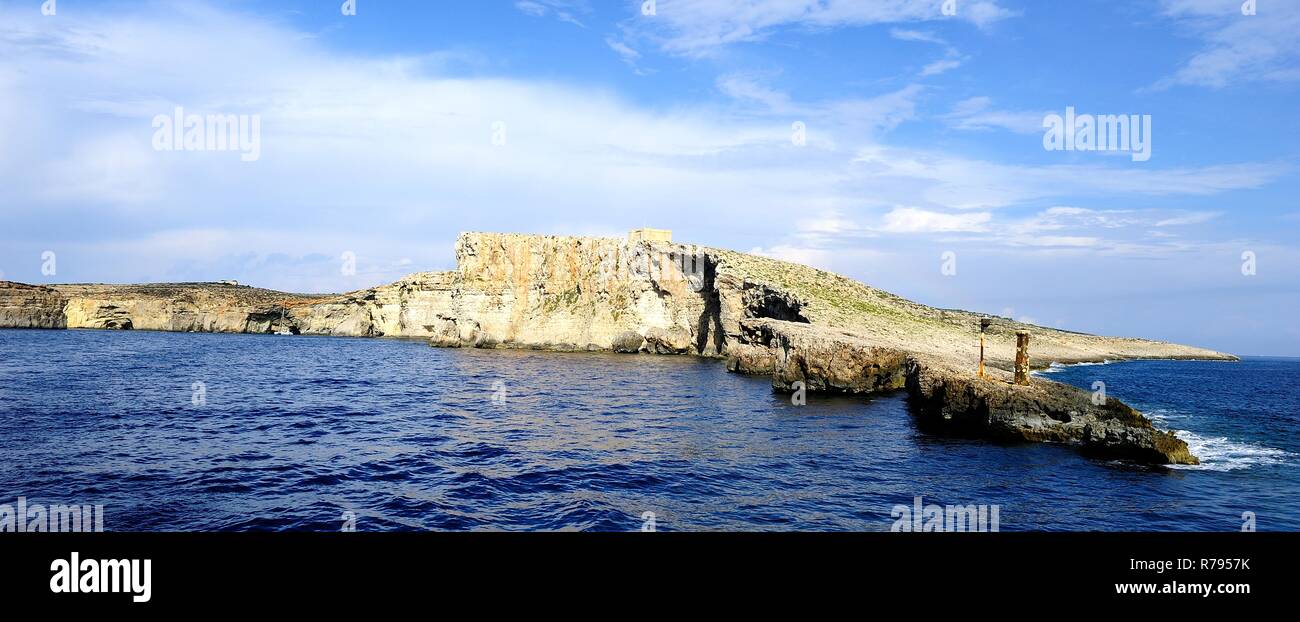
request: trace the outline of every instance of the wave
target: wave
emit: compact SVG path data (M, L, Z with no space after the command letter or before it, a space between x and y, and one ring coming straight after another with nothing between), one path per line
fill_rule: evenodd
M1116 362L1108 359L1100 362L1081 362L1064 364L1057 362L1051 362L1048 368L1032 371L1031 375L1038 375L1056 373L1071 367L1105 365Z
M1197 470L1227 471L1288 463L1296 456L1290 452L1253 443L1232 440L1225 437L1208 437L1184 430L1176 430L1175 435L1186 442L1191 453L1200 459L1201 465L1171 465L1175 468Z
M1175 429L1174 434L1180 439L1187 443L1190 451L1202 461L1200 465L1170 465L1174 468L1197 470L1229 471L1261 466L1284 464L1292 461L1297 455L1282 449L1274 448L1246 441L1233 440L1223 436L1205 436L1183 429ZM1186 414L1168 409L1154 409L1143 413L1150 419L1167 427L1170 420L1180 420L1188 418Z

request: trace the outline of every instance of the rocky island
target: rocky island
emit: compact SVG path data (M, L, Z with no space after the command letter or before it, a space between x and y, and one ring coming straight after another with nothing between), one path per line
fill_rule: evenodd
M224 282L132 285L29 285L0 281L0 328L73 328L422 338L439 347L513 348L693 355L725 359L729 371L770 376L774 389L863 394L906 391L923 429L1000 440L1066 443L1097 455L1156 464L1195 464L1198 460L1173 433L1156 429L1146 417L1112 397L1095 404L1091 392L1038 378L1012 383L1017 331L1033 331L1033 366L1123 359L1236 359L1216 351L1141 339L1104 337L1039 327L997 317L986 332L987 373L978 375L980 314L928 307L835 274L788 262L720 249L675 243L667 230L635 230L627 239L464 232L456 242L456 271L416 273L389 285L335 295L290 294Z

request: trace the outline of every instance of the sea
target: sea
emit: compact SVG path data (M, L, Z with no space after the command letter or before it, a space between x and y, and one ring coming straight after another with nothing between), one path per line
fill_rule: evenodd
M728 373L721 362L690 357L433 348L418 340L80 330L0 330L0 506L69 504L100 506L106 531L419 531L423 530L768 531L886 531L896 527L900 508L918 505L996 507L1000 531L1300 531L1300 359L1246 358L1240 362L1146 361L1051 367L1040 375L1123 400L1185 439L1203 464L1183 467L1146 466L1084 456L1069 446L942 437L918 430L905 393L872 398L810 395L803 406L772 390L768 379Z

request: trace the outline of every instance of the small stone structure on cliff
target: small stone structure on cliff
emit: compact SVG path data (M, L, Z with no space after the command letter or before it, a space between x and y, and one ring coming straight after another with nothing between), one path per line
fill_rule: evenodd
M336 295L299 295L254 288L195 283L132 285L26 285L0 281L0 328L83 328L400 337L422 338L441 347L511 348L687 354L726 359L732 371L771 376L774 389L789 390L798 381L811 390L866 394L907 390L923 423L933 429L995 438L1071 443L1097 453L1147 462L1195 463L1185 443L1114 399L1101 406L1091 405L1091 393L1026 375L1023 386L1012 384L1017 332L1032 327L1006 318L988 327L987 375L979 377L981 315L927 307L838 275L788 262L720 249L675 244L667 230L637 229L625 239L465 232L456 239L457 271L416 273L392 284ZM1235 359L1215 351L1148 340L1103 337L1034 327L1035 364L1152 358Z
M644 242L656 242L671 243L672 239L672 230L648 228L639 228L629 232L628 240L633 243Z

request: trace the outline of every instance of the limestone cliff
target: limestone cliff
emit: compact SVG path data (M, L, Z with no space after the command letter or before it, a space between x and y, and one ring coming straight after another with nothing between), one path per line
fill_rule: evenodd
M792 263L718 249L660 241L466 232L456 240L457 271L416 273L392 284L338 295L303 295L218 283L32 286L0 281L0 327L101 328L220 332L274 332L285 329L298 334L432 338L437 345L613 350L617 342L625 349L722 357L741 343L741 322L748 319L775 319L849 331L877 345L970 362L978 355L977 314L926 307L838 275ZM1103 337L1030 326L1001 318L988 331L988 353L992 366L1010 369L1015 330L1033 329L1035 365L1135 358L1234 358L1209 350L1145 340Z
M0 328L38 328L57 329L66 327L65 310L67 299L53 288L0 281Z
M1069 442L1115 455L1156 462L1192 462L1185 445L1125 406L1090 408L1085 394L1040 379L1023 388L1006 383L1017 330L1032 329L1034 365L1139 358L1234 359L1210 350L1146 340L1102 337L1026 325L1002 318L993 324L986 338L991 378L977 379L972 374L978 354L978 314L927 307L838 275L791 263L726 250L672 243L663 236L636 236L626 239L465 232L456 242L457 271L416 273L392 284L338 295L299 295L222 283L32 286L0 281L0 328L89 328L426 338L442 347L505 347L562 350L604 350L727 357L731 370L771 375L778 391L802 381L808 389L864 393L909 389L926 421L949 431L974 431L985 436Z

